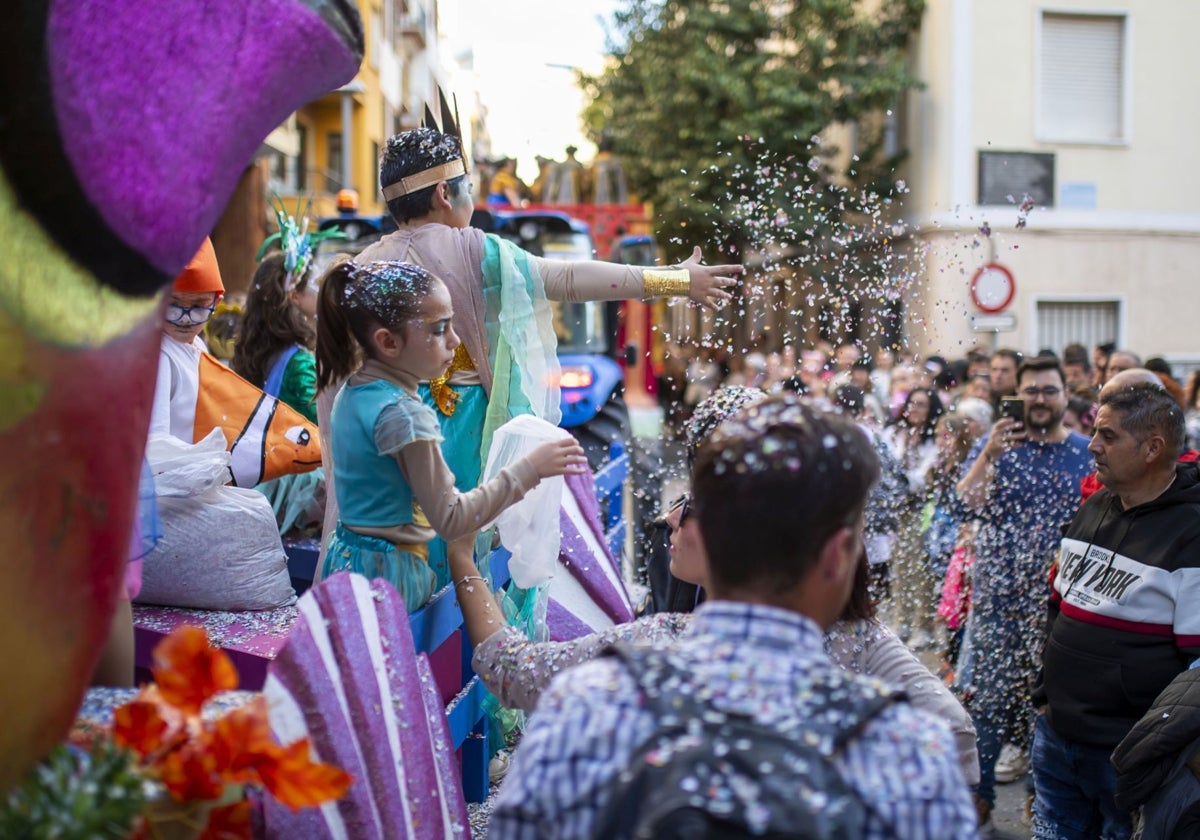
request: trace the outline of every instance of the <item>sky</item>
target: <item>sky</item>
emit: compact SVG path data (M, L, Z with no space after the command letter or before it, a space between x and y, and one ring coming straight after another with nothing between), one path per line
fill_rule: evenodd
M577 145L580 160L589 161L596 149L582 134L578 115L583 105L582 95L575 86L571 66L595 73L602 67L606 33L598 17L608 19L620 3L616 0L462 0L460 25L465 39L472 45L481 98L486 105L494 155L518 158L518 175L528 182L536 176L535 154L562 160L566 145Z

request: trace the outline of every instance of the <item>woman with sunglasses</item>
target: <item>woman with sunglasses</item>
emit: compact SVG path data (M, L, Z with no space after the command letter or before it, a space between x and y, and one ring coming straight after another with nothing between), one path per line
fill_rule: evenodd
M677 636L690 623L691 613L659 613L567 642L531 642L507 624L487 584L474 563L471 537L449 545L448 561L469 638L475 647L472 666L486 686L506 707L533 711L541 692L560 671L595 657L604 648L619 641L653 645ZM969 715L944 685L875 616L875 606L868 593L869 574L865 553L860 560L849 602L840 619L825 633L825 647L832 660L851 671L871 675L902 688L912 703L949 722L954 733L965 778L972 785L980 778L974 731ZM672 506L665 519L671 530L671 571L677 578L703 586L706 575L706 553L686 495ZM727 418L767 396L755 389L723 388L700 403L687 431L689 464L702 443Z

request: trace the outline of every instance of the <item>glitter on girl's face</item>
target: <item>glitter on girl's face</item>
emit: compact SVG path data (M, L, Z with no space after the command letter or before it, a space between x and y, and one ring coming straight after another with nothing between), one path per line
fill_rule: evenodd
M436 379L444 373L453 360L455 350L461 342L452 326L453 311L448 290L444 284L435 280L420 306L418 316L409 320L401 329L400 335L403 340L401 362L404 368L421 380Z

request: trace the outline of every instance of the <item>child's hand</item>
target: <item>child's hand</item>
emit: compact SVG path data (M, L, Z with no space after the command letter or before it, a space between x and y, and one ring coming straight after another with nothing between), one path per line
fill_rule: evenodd
M544 443L535 448L527 457L541 479L560 475L585 473L588 469L586 457L582 448L574 438L565 438L560 440Z

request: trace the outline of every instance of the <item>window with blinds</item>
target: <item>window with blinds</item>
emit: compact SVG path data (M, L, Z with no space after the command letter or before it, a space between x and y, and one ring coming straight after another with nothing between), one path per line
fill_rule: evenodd
M1051 141L1112 143L1125 140L1125 108L1124 83L1126 71L1125 40L1126 18L1122 15L1088 15L1044 12L1041 19L1041 30L1038 127L1040 139Z
M1120 342L1122 338L1119 333L1120 302L1115 300L1090 300L1086 301L1037 301L1037 348L1050 348L1060 355L1066 344L1079 343L1089 348L1108 342Z

